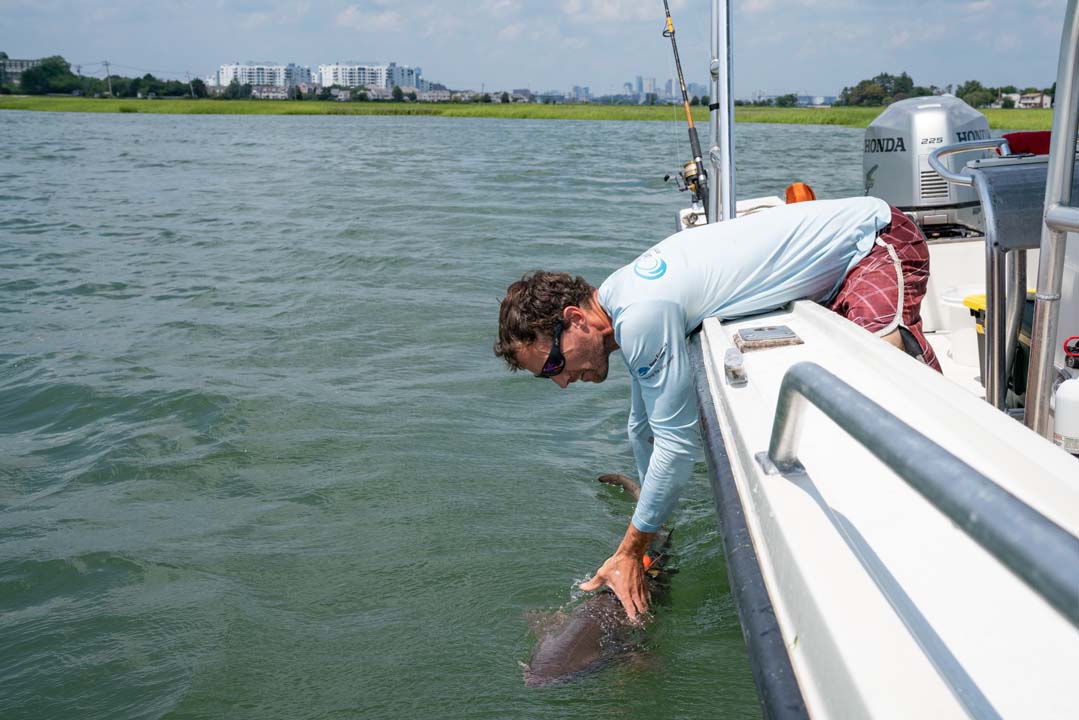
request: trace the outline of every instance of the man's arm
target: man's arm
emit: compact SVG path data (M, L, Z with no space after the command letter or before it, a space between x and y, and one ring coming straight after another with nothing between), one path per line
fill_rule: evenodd
M614 591L632 620L647 609L648 601L644 570L641 560L652 538L673 509L684 484L691 473L699 448L697 424L698 411L685 339L684 315L680 307L671 303L659 303L644 308L638 316L622 317L622 350L631 373L635 393L639 391L654 443L643 480L640 499L629 527L618 549L601 567L591 581L580 586L584 590L593 590L606 583Z
M581 590L588 592L596 590L605 585L611 588L622 604L630 620L635 622L639 615L647 611L649 599L644 565L642 559L655 533L646 533L638 530L631 522L618 549L599 569L591 580L580 585Z
M624 342L622 351L629 361L635 384L639 385L654 443L633 521L635 528L647 533L655 533L672 511L700 453L698 426L698 409L685 336L684 314L678 305L666 303L658 307L650 308L646 318L633 318L623 330L624 337L636 338L636 343Z

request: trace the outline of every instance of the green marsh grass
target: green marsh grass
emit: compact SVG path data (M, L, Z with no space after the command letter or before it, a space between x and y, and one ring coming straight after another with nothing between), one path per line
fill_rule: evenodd
M570 104L478 104L306 101L179 99L143 100L40 96L0 96L0 110L54 111L59 112L106 112L178 114L311 115L426 115L430 116L527 119L622 120L685 122L681 106L649 106ZM882 112L883 108L782 108L741 106L736 108L736 122L829 125L864 128ZM1051 128L1052 110L983 110L992 129L1029 130L1047 130ZM696 107L693 116L697 123L706 123L708 115L707 108Z

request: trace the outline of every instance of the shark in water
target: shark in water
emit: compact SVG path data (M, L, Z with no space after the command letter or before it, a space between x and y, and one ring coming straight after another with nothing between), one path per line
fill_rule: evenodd
M538 639L528 663L524 665L524 680L527 687L540 687L568 681L603 666L617 657L636 648L641 642L642 626L630 622L622 605L610 590L603 589L580 604L568 613L560 611L552 614L536 615L530 623ZM668 573L662 568L670 538L670 531L660 531L653 542L645 562L650 591L654 596ZM597 478L601 482L621 487L635 500L639 499L640 489L636 482L622 475L604 475Z

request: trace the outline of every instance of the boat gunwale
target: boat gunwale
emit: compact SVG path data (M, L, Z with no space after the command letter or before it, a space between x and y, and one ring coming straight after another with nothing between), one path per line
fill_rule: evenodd
M688 343L699 407L701 434L707 459L728 579L748 652L749 662L765 717L786 719L810 718L767 587L745 517L745 511L735 481L728 453L722 436L705 366L701 336L698 331L691 336Z

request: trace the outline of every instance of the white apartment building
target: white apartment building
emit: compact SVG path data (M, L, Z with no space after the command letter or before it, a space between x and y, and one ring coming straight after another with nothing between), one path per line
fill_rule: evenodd
M399 66L392 62L387 65L349 64L338 63L318 66L318 82L325 87L335 85L346 87L365 86L372 89L377 88L391 89L393 86L419 88L423 89L422 71L419 67Z
M351 87L365 86L373 88L386 86L386 66L335 63L328 65L319 65L317 72L318 83L324 87L334 86Z
M227 86L235 79L240 85L249 84L253 86L270 86L287 88L298 84L311 82L311 71L309 67L295 65L291 63L287 65L264 63L249 63L245 64L236 63L220 66L216 85Z
M10 84L15 85L20 83L22 73L40 64L41 60L37 59L12 59L0 59L0 84Z

